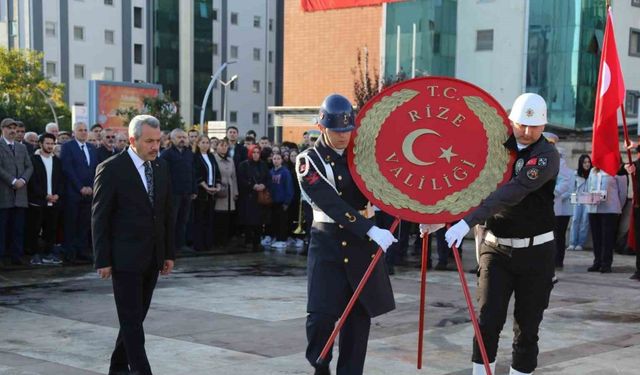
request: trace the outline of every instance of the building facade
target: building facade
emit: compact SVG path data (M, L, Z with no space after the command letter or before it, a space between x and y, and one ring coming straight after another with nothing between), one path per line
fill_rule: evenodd
M147 53L151 36L149 27L149 0L61 0L57 1L35 0L0 0L0 45L13 49L31 49L43 52L43 69L49 78L66 86L65 97L69 105L88 105L88 96L89 80L138 81L147 82L149 75L149 54Z

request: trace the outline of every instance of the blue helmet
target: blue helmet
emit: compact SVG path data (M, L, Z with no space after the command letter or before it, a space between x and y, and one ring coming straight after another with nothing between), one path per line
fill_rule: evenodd
M355 129L355 117L352 105L346 97L338 94L331 94L325 98L320 108L318 123L327 129L338 132L347 132Z

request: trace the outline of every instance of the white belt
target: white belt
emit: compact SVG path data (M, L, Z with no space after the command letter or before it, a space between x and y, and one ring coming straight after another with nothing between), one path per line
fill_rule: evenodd
M313 210L313 220L314 222L323 223L335 223L335 221L324 212L319 210Z
M554 235L553 231L548 232L528 238L498 238L492 233L487 230L484 240L490 243L503 245L508 246L514 248L526 248L530 246L534 246L543 244L551 241L554 239Z

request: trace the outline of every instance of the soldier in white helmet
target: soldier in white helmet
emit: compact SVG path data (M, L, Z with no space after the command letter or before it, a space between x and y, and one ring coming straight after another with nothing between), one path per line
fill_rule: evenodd
M537 94L525 93L516 98L509 116L514 133L503 145L517 155L513 166L511 180L496 190L475 209L447 231L445 237L449 245L459 246L471 227L479 224L486 226L479 252L478 286L479 322L489 361L494 370L499 336L505 322L511 295L515 296L513 349L510 375L523 375L532 374L537 365L538 347L538 330L549 301L555 265L554 254L554 190L560 157L556 149L542 136L547 120L547 108L544 99ZM473 351L473 375L484 375L485 371L477 342L474 338Z

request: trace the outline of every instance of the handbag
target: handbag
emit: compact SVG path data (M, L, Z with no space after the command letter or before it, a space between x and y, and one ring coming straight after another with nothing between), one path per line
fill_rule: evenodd
M257 203L260 205L264 206L268 206L272 205L273 202L271 194L268 189L264 189L266 190L258 191L257 194Z
M215 197L218 198L225 198L228 196L228 192L229 188L227 184L223 183L220 184L221 188L218 192L215 193Z

